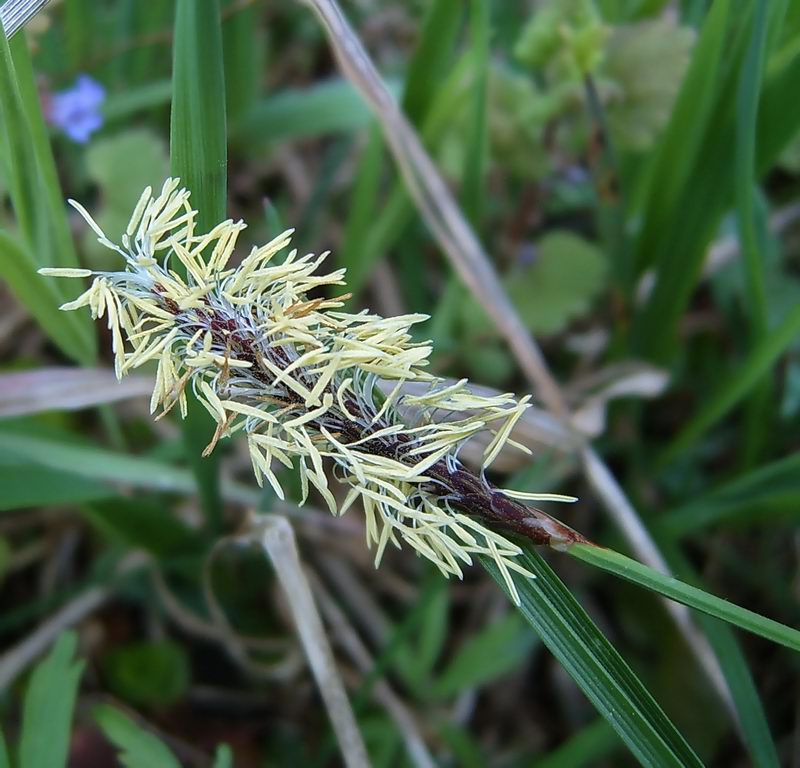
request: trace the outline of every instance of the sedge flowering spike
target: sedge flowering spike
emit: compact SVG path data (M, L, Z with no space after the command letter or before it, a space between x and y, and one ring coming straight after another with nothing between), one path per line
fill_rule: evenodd
M375 562L378 566L387 545L407 543L447 575L459 576L475 555L489 557L496 563L515 602L519 600L511 573L532 576L515 560L522 550L495 527L525 535L537 543L563 547L581 538L573 530L521 502L554 497L498 490L483 475L468 471L458 458L460 448L479 431L493 434L485 451L483 469L492 464L529 402L509 395L486 397L471 393L465 380L449 385L424 371L432 348L426 343L414 343L409 329L427 316L413 315L385 318L364 311L354 314L341 311L346 296L308 298L323 287L344 285L344 269L322 274L318 271L327 254L299 256L296 250L288 251L292 230L253 250L236 265L232 255L244 223L226 220L206 233L197 233L188 191L175 179L168 179L159 194L144 190L119 245L111 242L81 205L70 200L104 245L120 254L126 266L118 272L43 268L43 275L94 278L88 290L61 309L74 310L88 305L95 319L106 319L112 338L117 377L154 360L157 365L150 410L163 415L176 406L185 417L188 386L216 421L216 432L205 453L210 453L220 438L244 431L257 482L269 484L281 499L285 496L275 469L280 465L299 468L303 503L313 486L336 516L343 514L358 499L365 511L367 544L375 547ZM350 487L343 500L336 501L329 484L325 463L332 463L332 477ZM412 396L403 391L405 382L422 382L424 393Z

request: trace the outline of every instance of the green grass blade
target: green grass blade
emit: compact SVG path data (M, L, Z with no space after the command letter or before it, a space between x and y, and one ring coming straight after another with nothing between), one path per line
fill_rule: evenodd
M17 220L26 242L32 246L42 242L43 223L39 213L38 198L40 174L30 136L30 128L26 117L18 78L8 41L0 26L0 117L5 138L3 145L9 191Z
M232 123L230 137L232 142L250 152L265 145L282 141L317 137L329 134L350 132L368 126L372 120L369 109L353 86L342 79L335 78L305 89L285 89L257 102ZM398 90L398 83L390 81L388 85L390 91L396 94Z
M78 637L70 631L61 635L47 658L37 666L31 677L25 697L19 757L19 768L58 768L67 764L72 716L84 663L73 660Z
M213 768L234 768L232 749L226 744L220 744L217 749L213 765Z
M348 287L354 294L358 293L376 260L391 250L413 222L416 212L409 197L402 179L398 179L392 186L386 200L382 205L380 214L368 231L366 242L362 250L362 257L355 270L356 280L348 274ZM468 51L451 70L446 80L436 92L437 96L425 119L421 135L426 145L433 145L451 126L451 116L465 97L464 78L472 66L471 55Z
M521 600L520 611L549 649L599 712L610 724L641 763L650 766L702 766L701 761L627 664L600 631L563 583L535 550L526 546L518 563L536 575L534 580L519 580L517 585ZM505 591L504 581L492 560L482 558L481 562Z
M5 739L1 729L0 731L0 768L11 768L11 764Z
M541 757L537 756L535 764L536 768L588 768L597 764L619 750L621 746L618 738L614 731L605 720L599 719L580 730L563 744L554 750Z
M172 80L159 80L109 95L103 105L102 110L106 123L127 121L133 115L169 104L172 96Z
M668 125L648 167L643 174L636 194L631 195L631 216L641 218L642 228L636 240L637 261L640 268L652 263L656 257L659 238L674 219L670 215L681 195L682 186L686 183L701 148L705 126L712 116L719 72L724 52L730 13L730 1L716 2L706 19Z
M743 512L751 512L748 516L763 524L765 520L765 510L787 510L796 516L800 506L800 453L760 467L725 484L660 517L657 530L665 535L678 538L705 528L734 520L738 520Z
M750 45L742 69L736 103L735 198L740 241L750 307L751 323L755 339L760 339L767 330L767 304L762 262L755 221L755 164L756 126L761 83L763 75L769 17L769 3L765 0L757 0Z
M402 103L403 110L414 125L421 125L431 105L434 101L439 84L447 73L463 10L462 4L454 3L450 0L435 0L429 4L422 25L419 42L410 61Z
M429 675L426 683L433 697L446 699L470 688L476 687L510 673L521 666L536 644L536 640L518 614L512 613L491 624L465 642L451 658L438 678L431 680Z
M0 450L0 487L4 488L0 500L0 512L39 506L75 504L108 497L115 493L111 488L101 483L77 476L71 473L40 466L14 462Z
M618 552L590 544L576 544L568 547L567 552L578 559L678 602L739 627L791 649L800 651L800 631L760 615L654 570Z
M758 142L756 148L757 167L759 175L766 173L785 146L797 133L800 122L800 100L791 98L796 91L797 84L800 79L800 49L782 65L768 68L767 79L762 89L757 128Z
M17 300L24 306L52 341L71 359L88 364L92 358L90 350L87 346L83 335L75 324L69 321L76 313L65 313L58 311L63 299L54 285L57 281L44 278L37 273L38 265L28 249L9 233L0 230L0 275L8 284Z
M178 0L176 9L174 48L172 113L170 131L170 146L172 170L192 193L192 201L198 212L198 231L208 230L226 217L227 152L225 91L219 4L217 0Z
M191 472L156 460L98 448L84 446L50 437L28 434L20 430L3 427L0 431L0 456L5 455L7 460L26 461L74 476L115 483L161 492L192 494L198 490ZM229 483L222 486L226 498L251 506L258 507L261 497L258 491L242 485Z
M24 35L18 35L9 44L18 81L29 134L27 138L31 145L40 176L44 200L38 200L38 206L45 210L53 235L53 253L41 254L42 265L73 267L79 266L67 215L67 208L61 188L48 130L42 113L41 98L37 85L29 50ZM84 318L87 328L91 328L90 318ZM89 337L95 338L93 330Z
M192 203L198 212L197 227L200 232L209 230L225 218L227 179L226 104L219 0L177 0L174 45L172 114L170 129L170 150L172 171L192 193ZM204 459L201 453L214 434L214 425L208 414L192 396L183 429L187 458L196 477L206 518L213 529L220 526L219 468L218 453Z
M777 768L780 764L764 710L746 660L732 631L726 623L699 613L695 618L706 636L716 656L732 697L739 719L741 730L755 766L759 768ZM662 550L674 572L683 579L699 586L698 577L688 562L674 545L662 545Z
M26 248L14 247L14 241L4 235L0 268L22 302L62 351L76 361L89 365L96 359L96 339L91 320L84 316L61 316L57 324L52 321L58 306L68 299L68 288L57 281L47 281L34 273L41 266L76 266L77 262L67 221L64 205L44 124L24 36L19 34L10 45L0 29L0 118L3 128L2 152L12 204Z
M107 705L100 705L93 710L93 716L106 737L119 751L120 764L128 768L180 768L180 764L170 750L154 735L143 729L117 708Z
M659 459L659 464L664 465L675 459L695 443L703 434L720 420L746 396L764 375L768 373L777 359L781 356L800 333L800 306L796 306L787 316L780 325L770 332L751 352L735 373L726 379L717 391L670 444Z
M466 152L461 189L462 207L467 218L478 233L483 206L484 176L488 152L487 106L489 61L489 22L490 5L482 0L473 0L470 9L470 41L473 54L472 110L466 142Z
M394 181L386 202L377 209L377 197L384 155L379 129L372 126L369 143L360 161L342 255L342 262L348 271L348 288L355 296L361 290L376 260L383 254L387 253L413 216L413 209L401 181ZM414 126L419 127L425 123L433 105L441 101L442 80L451 81L448 75L463 8L449 0L436 0L428 6L420 35L420 39L410 61L402 99L402 107Z
M254 104L258 94L261 74L264 70L264 39L258 29L258 15L261 9L255 4L238 9L222 26L227 117L233 121L239 116L246 113Z
M341 264L347 268L348 289L355 294L364 283L369 266L373 261L366 249L368 232L374 223L378 205L381 177L384 155L382 138L379 127L374 123L370 128L367 142L360 159L351 196L349 202L349 211L345 227L344 239L339 257Z
M684 165L684 148L679 141L670 141L671 131L669 127L664 139L672 145L667 162L660 163L661 150L630 214L631 220L643 222L634 243L640 268L658 266L658 278L653 293L635 321L634 338L636 350L650 359L665 361L675 352L678 321L685 309L697 280L708 243L717 232L722 216L733 200L735 183L732 156L736 152L735 106L738 78L752 26L752 14L743 8L743 13L736 16L736 22L720 39L725 51L725 61L714 90L714 101L699 151L682 184L674 184ZM756 134L758 139L755 149L757 177L766 172L800 127L800 103L793 97L800 74L800 56L792 56L770 68L760 94ZM708 27L727 4L715 2L708 16L695 55L699 56ZM682 122L696 131L703 131L702 117L706 114L699 103L697 115L683 115ZM697 74L709 81L714 70ZM669 126L679 118L677 110ZM684 89L690 85L688 77Z

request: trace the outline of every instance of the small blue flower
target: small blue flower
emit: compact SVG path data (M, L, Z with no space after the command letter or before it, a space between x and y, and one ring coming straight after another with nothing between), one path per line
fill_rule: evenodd
M100 109L105 99L105 89L97 82L87 75L83 74L78 77L73 87L52 95L49 106L48 117L50 123L59 128L74 142L82 144L86 143L91 135L103 125L103 119Z

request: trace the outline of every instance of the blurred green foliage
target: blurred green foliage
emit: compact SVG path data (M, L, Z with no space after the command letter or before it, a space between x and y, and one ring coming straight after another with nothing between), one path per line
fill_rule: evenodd
M349 268L350 307L431 315L420 334L435 339L434 372L522 393L530 388L497 328L456 276L413 205L380 129L353 85L338 72L321 27L303 4L204 0L169 3L63 1L9 43L0 35L0 277L0 562L2 646L12 648L93 589L112 590L104 607L63 635L30 674L9 685L0 700L0 767L124 766L338 765L337 749L269 567L260 554L217 544L241 523L243 507L273 510L275 498L257 491L235 443L217 446L218 466L199 457L210 436L202 413L180 433L173 419L154 424L140 401L56 414L41 411L10 418L2 411L3 374L18 369L109 364L109 342L84 315L57 312L73 296L35 273L43 265L109 267L112 262L63 202L70 196L84 204L115 239L143 189L176 172L191 184L205 227L226 216L248 221L242 251L294 225L301 248L333 250L332 263ZM800 185L800 1L531 0L523 3L380 2L344 7L419 137L452 187L527 329L540 341L571 408L579 410L593 393L619 383L617 370L647 360L670 380L655 403L629 397L610 402L597 443L675 573L705 594L718 594L797 627L798 427L800 423L800 269L797 203ZM551 568L531 554L532 580L520 614L507 610L494 587L473 570L462 585L445 583L414 558L391 555L379 573L372 570L355 514L330 525L305 512L296 525L305 558L370 654L366 672L346 652L348 631L329 626L374 766L410 766L404 722L374 691L385 679L438 764L458 766L631 765L623 740L646 765L786 765L798 724L787 679L796 672L797 656L702 617L698 622L730 690L733 721L652 597L558 557ZM567 521L599 543L626 548L569 461L539 452L531 459L512 457L503 466L519 487L560 490L584 498ZM82 146L52 124L52 99L86 72L106 89L102 127ZM132 551L147 553L148 566L126 569ZM608 558L598 566L633 572Z

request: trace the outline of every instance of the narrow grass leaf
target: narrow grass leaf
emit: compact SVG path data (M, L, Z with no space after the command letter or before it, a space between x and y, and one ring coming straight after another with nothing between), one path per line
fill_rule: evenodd
M37 666L32 675L25 695L19 756L19 768L52 768L67 764L72 717L84 663L74 660L78 637L72 632L65 632L59 638L47 658Z
M120 710L109 705L100 705L93 710L93 717L109 741L119 750L118 758L123 768L181 768L181 764L168 748L156 736L140 727Z
M67 215L67 208L61 188L48 130L42 113L41 100L27 42L24 35L18 35L9 43L28 130L25 140L30 144L38 171L39 188L44 194L44 199L39 198L36 203L46 216L53 235L53 254L37 254L43 265L67 267L78 267L79 263L75 250ZM92 321L85 317L87 324Z
M479 232L483 200L484 185L483 180L488 153L488 134L487 105L489 62L490 12L491 5L481 0L472 0L470 8L470 42L473 53L473 70L471 114L465 145L465 161L463 170L461 192L462 205L465 215L477 232Z
M368 232L359 269L359 277L362 284L377 259L391 250L408 230L417 212L411 202L402 179L397 179L391 187L378 217L374 221ZM436 98L424 120L420 134L427 146L434 145L452 126L452 114L459 109L466 96L469 72L472 66L472 53L468 50L450 70L446 79L436 91ZM355 285L348 274L348 285L352 291L361 287L357 281Z
M631 216L642 220L641 229L636 240L637 260L640 268L651 263L657 253L653 246L672 220L670 213L678 200L700 151L705 127L712 116L714 102L717 97L719 72L724 52L730 12L730 0L723 0L714 4L706 19L668 125L642 176L638 191L629 198L632 205Z
M233 753L230 747L226 744L222 744L218 746L213 764L213 768L234 768L233 757Z
M194 494L197 488L190 471L156 460L113 451L86 446L49 437L28 434L18 429L2 428L0 432L0 456L11 457L80 477L160 492ZM222 488L226 499L251 506L257 507L261 498L257 490L235 483L223 483Z
M743 513L747 513L747 519L764 525L771 510L785 510L796 517L800 506L800 453L762 466L696 498L661 517L658 523L658 531L670 537L680 537L716 525L725 524L742 519Z
M344 133L367 127L371 122L370 110L350 83L339 78L332 79L303 89L288 88L275 93L255 103L232 123L230 139L234 144L252 149L276 142L323 136L329 134ZM389 81L388 87L395 95L398 91L398 81Z
M227 165L226 112L219 0L178 0L176 8L174 51L172 108L170 139L172 171L192 193L192 204L198 211L198 231L208 230L225 218Z
M377 196L384 155L379 129L373 124L368 146L362 157L357 175L354 201L347 227L345 253L349 289L355 296L360 291L377 259L390 251L413 218L413 210L401 180L397 180L392 184L386 201L379 206ZM418 128L430 123L429 115L434 106L439 110L444 103L443 92L452 90L452 56L463 12L461 5L447 0L436 0L428 6L418 42L410 60L401 103L403 109L413 124ZM450 116L455 106L448 98ZM429 139L431 135L430 129L424 136ZM393 84L387 83L391 91ZM361 108L366 109L362 101Z
M11 765L6 743L5 738L1 729L0 732L0 768L11 768Z
M56 346L71 359L88 365L92 363L94 357L91 346L86 343L85 336L79 325L69 322L69 316L78 314L59 312L59 307L65 298L56 289L57 281L44 279L36 271L39 267L31 253L30 249L6 231L0 230L0 275L7 283L16 298L26 309Z
M726 415L750 392L763 376L767 375L776 361L787 349L800 333L800 306L796 306L786 317L780 325L768 333L750 353L735 373L725 379L717 391L682 430L666 449L658 461L661 466L666 465L690 448L697 440Z
M463 644L454 655L440 676L433 682L432 691L433 695L440 698L446 698L467 690L487 683L520 667L536 645L536 637L532 635L518 613L511 613L499 621L494 622Z
M607 720L642 765L659 766L702 766L701 761L631 669L601 632L560 579L533 548L525 546L523 554L518 558L519 563L535 575L536 579L519 581L518 588L521 600L520 612L602 716ZM482 558L481 562L501 587L505 589L503 578L492 561Z
M767 305L761 253L758 240L755 217L755 163L756 129L761 83L763 75L769 19L769 3L765 0L757 0L751 39L741 72L736 104L735 200L741 252L743 257L745 280L750 307L750 322L755 339L760 339L767 330Z
M421 125L435 97L438 86L448 69L463 12L463 5L449 0L435 0L428 5L421 27L420 37L409 64L402 102L402 108L412 123L417 126Z
M578 731L563 744L545 755L536 759L536 768L581 768L585 766L594 766L600 764L612 754L619 751L621 744L617 735L605 720L599 719Z
M746 609L657 571L615 551L589 544L574 544L566 551L578 559L673 600L734 625L793 650L800 651L800 631Z
M762 703L757 691L746 659L732 631L726 623L699 613L696 620L706 636L716 656L726 681L737 712L740 726L754 765L760 768L779 768L779 761ZM672 570L685 580L698 585L698 578L688 561L674 545L662 545L662 550Z
M118 122L122 123L138 113L145 112L170 104L173 89L171 80L161 80L152 82L123 91L109 94L102 107L102 112L106 123Z
M245 113L253 106L257 97L262 73L264 69L264 36L258 28L258 19L261 9L254 3L238 9L222 25L226 102L228 118L232 120Z
M369 129L367 142L360 159L351 196L349 202L349 209L340 257L342 264L347 269L348 289L355 294L363 285L367 271L364 266L372 263L372 259L366 251L367 235L374 222L377 213L380 189L380 182L384 156L383 145L379 126L374 122Z
M41 243L41 231L44 226L39 211L39 186L40 174L30 136L30 128L26 117L18 78L8 41L0 26L0 117L3 127L3 152L10 195L18 223L27 243L32 246Z
M116 492L110 487L100 482L77 476L72 473L39 466L14 462L9 454L0 449L0 486L4 490L0 496L0 512L40 506L77 504L112 496Z
M219 2L215 0L178 0L176 7L174 46L172 114L170 129L170 148L172 171L192 193L192 204L198 212L198 231L207 231L225 218L227 178L226 104ZM187 458L196 478L206 519L213 530L220 526L219 465L218 453L203 459L202 451L212 438L214 431L212 419L193 397L183 427Z

